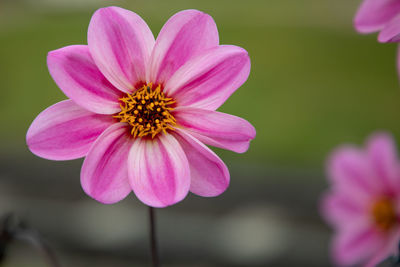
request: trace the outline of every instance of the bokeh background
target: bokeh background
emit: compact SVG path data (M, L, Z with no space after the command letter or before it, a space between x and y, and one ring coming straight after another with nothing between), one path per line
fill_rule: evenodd
M216 198L201 198L191 194L180 204L157 211L161 260L167 266L330 266L329 249L331 230L319 217L318 200L328 187L324 171L325 160L334 147L342 143L355 143L361 145L369 134L378 130L387 130L400 140L400 92L395 60L396 56L396 44L378 44L375 35L359 35L353 30L352 19L361 0L249 0L245 1L225 0L162 0L120 1L86 0L0 0L0 216L11 211L40 232L52 247L63 266L149 266L147 223L147 208L132 195L120 203L109 206L99 204L85 195L80 186L79 175L82 161L54 162L39 158L30 153L25 144L25 134L31 122L40 111L65 97L52 80L46 66L46 55L49 51L72 44L86 44L87 27L94 10L109 5L116 5L132 10L142 16L156 35L168 18L178 11L191 8L199 9L213 16L219 28L221 44L237 44L249 52L252 62L252 69L249 79L219 110L247 118L257 128L257 136L247 153L239 154L215 149L231 170L231 184L227 192ZM38 251L22 242L13 242L2 266L9 267L28 266L46 266Z

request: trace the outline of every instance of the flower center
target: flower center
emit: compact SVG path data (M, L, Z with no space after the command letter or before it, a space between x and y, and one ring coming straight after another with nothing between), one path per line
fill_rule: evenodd
M375 202L372 206L372 214L374 221L378 228L385 232L389 231L397 222L397 218L394 207L393 203L390 199L386 198L382 198Z
M124 97L120 98L120 103L121 111L113 117L119 119L119 121L128 123L131 127L131 134L135 137L140 137L151 136L153 138L161 132L167 133L167 130L174 130L173 126L176 126L176 119L169 113L173 109L172 105L176 102L171 98L167 98L161 90L160 84L153 91L152 84L146 84L131 94L127 93Z

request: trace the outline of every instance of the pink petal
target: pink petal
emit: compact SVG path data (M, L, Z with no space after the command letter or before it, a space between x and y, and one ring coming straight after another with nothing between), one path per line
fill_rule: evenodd
M368 201L381 190L381 186L379 182L374 179L374 176L371 171L366 153L350 146L343 146L334 152L328 162L328 175L332 182L334 187L343 194L353 197L353 200L362 203Z
M191 59L174 74L165 86L165 92L175 98L180 106L191 106L206 109L215 110L224 103L229 96L247 80L250 72L250 60L247 51L239 47L238 46L219 46L205 51L195 58Z
M400 40L400 16L397 16L389 22L378 35L378 41L381 42L385 43L386 42L399 42Z
M96 11L91 20L88 31L88 45L92 56L96 64L107 79L116 87L125 92L131 92L137 84L145 81L145 72L147 63L154 45L154 37L146 23L136 14L130 11L117 7L102 8Z
M98 69L90 55L88 47L83 45L73 45L52 51L48 54L47 61L48 67L51 75L57 84L64 93L76 103L86 109L96 113L105 114L112 114L118 112L120 108L117 100L122 96L122 92L118 90L111 84L108 81Z
M115 203L125 198L131 191L128 178L127 163L128 154L133 142L129 131L124 123L116 123L111 126L96 140L85 159L81 171L81 183L82 187L87 194L96 200L102 203L107 204Z
M145 204L154 207L164 207L175 204L185 198L189 190L190 184L190 171L188 162L185 153L175 138L169 134L163 134L154 139L146 139L140 138L136 139L132 148L129 154L129 167L128 171L131 185L137 197Z
M26 141L30 150L35 154L46 159L57 160L67 160L79 158L85 156L93 143L96 139L106 128L112 124L113 120L111 116L106 116L93 113L86 110L77 105L71 100L65 100L51 106L39 114L32 123L27 133Z
M195 194L205 197L213 197L221 194L226 190L229 185L230 177L228 169L222 160L212 151L198 140L185 132L184 130L176 129L174 136L179 142L185 153L189 163L191 180L190 187L190 191Z
M321 212L324 218L331 224L336 227L340 228L352 222L357 222L364 220L368 220L369 212L370 207L368 202L359 203L353 200L352 196L348 196L344 195L339 192L331 192L326 194L322 200L321 207Z
M177 13L168 20L161 30L157 38L152 54L147 77L147 81L161 84L167 81L173 74L176 70L190 59L205 50L218 45L219 41L218 31L215 23L211 16L202 12L195 10L185 10Z
M374 135L369 139L368 144L368 154L369 162L377 184L382 184L384 187L385 193L389 194L396 195L400 192L400 178L399 165L396 150L396 146L393 139L389 134L383 133L379 133Z
M397 229L387 235L387 240L384 245L373 253L371 258L367 261L364 267L372 267L376 266L387 258L391 256L399 254L398 253L398 245L400 237L400 233Z
M186 107L178 107L173 112L178 124L183 127L190 134L205 144L214 146L234 151L234 152L241 153L247 151L250 141L255 138L256 132L254 128L250 123L243 119L232 115L219 112L196 108Z
M374 254L378 250L384 246L386 240L382 234L375 229L370 226L362 225L354 225L354 227L349 228L345 230L338 232L333 242L333 256L336 262L340 265L352 266L358 263L362 263L367 261L372 258Z
M355 27L359 32L364 33L369 33L374 32L380 30L392 19L400 12L400 2L397 0L364 0L357 13L355 17L354 22Z

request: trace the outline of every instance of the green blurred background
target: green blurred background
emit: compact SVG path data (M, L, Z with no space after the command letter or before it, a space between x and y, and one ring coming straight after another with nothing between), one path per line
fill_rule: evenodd
M51 202L51 198L62 199L52 188L60 189L59 182L73 181L74 198L92 203L79 187L79 173L80 161L69 163L48 163L31 155L25 144L25 134L31 122L40 111L65 97L52 80L46 66L46 55L49 51L73 44L86 44L87 27L91 16L98 7L116 5L132 10L142 16L156 35L168 18L178 11L193 8L206 12L214 18L219 29L221 43L241 46L249 52L253 67L248 80L219 110L246 118L257 128L257 135L248 152L240 155L220 150L216 150L232 170L232 187L227 195L213 200L202 200L191 196L187 203L171 209L183 213L191 209L191 203L196 203L196 214L203 215L202 205L218 206L216 213L227 210L234 203L241 203L241 197L250 199L250 209L261 204L273 205L287 214L304 223L301 232L321 228L323 247L323 256L306 255L304 266L323 266L329 262L327 250L329 231L318 218L317 202L322 190L326 187L323 168L326 157L334 147L342 143L361 144L371 132L385 129L400 138L400 93L396 68L396 44L378 44L375 35L359 35L354 30L351 22L360 0L249 0L245 1L223 0L121 1L79 0L0 0L0 110L1 114L0 151L3 160L0 193L11 195L9 187L23 198L27 195ZM68 173L68 179L53 177L48 187L48 198L43 197L43 189L48 182L40 172L44 169L63 177ZM12 209L28 213L26 208L4 204L0 212ZM229 261L216 257L217 266L230 265ZM272 266L286 266L287 261L280 257ZM272 261L266 260L237 266L264 265ZM63 238L47 233L48 238L56 243ZM67 249L61 250L66 254L76 255ZM69 201L69 193L61 193ZM204 266L215 266L206 261ZM244 196L241 188L248 190ZM21 172L20 167L30 171ZM47 228L39 225L45 233ZM36 182L45 184L36 187ZM167 209L160 212L167 215ZM271 221L276 217L267 216Z
M395 66L395 45L384 45L377 43L375 35L365 36L357 34L352 28L352 18L359 1L355 0L328 1L314 0L293 1L287 0L210 1L122 1L0 0L0 69L2 142L14 147L24 148L24 135L30 123L41 110L65 97L49 76L46 65L46 55L49 51L73 44L86 44L87 27L92 14L97 8L112 4L131 9L142 16L156 35L167 19L181 9L196 8L212 15L219 28L221 44L237 44L248 50L252 61L252 70L248 81L222 106L221 111L242 116L254 124L257 130L257 136L247 154L238 156L223 152L223 158L273 164L319 166L332 148L342 142L361 142L370 132L380 129L391 131L396 135L400 135L400 124L398 120L400 95Z

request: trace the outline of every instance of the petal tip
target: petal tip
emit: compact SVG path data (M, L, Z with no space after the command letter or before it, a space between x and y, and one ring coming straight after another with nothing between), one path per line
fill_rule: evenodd
M190 190L191 193L198 195L202 197L217 197L226 192L229 187L230 182L228 180L227 183L222 186L219 186L218 190L216 190L202 191L201 193Z
M165 208L176 204L184 200L186 197L189 191L188 189L187 192L187 193L175 199L167 200L160 200L160 199L156 201L153 199L151 200L147 198L142 198L140 194L138 194L135 192L136 197L144 204L150 207L157 208Z
M368 34L376 32L382 29L382 26L380 25L369 25L365 23L363 18L357 15L353 21L353 24L354 28L358 33L363 34Z
M394 138L390 133L383 131L373 133L368 139L367 142L367 146L370 147L383 145L386 146L395 146L395 143Z
M332 151L328 156L326 160L326 168L328 177L332 178L336 175L335 174L339 164L340 165L344 162L350 157L354 156L355 155L361 155L363 152L358 148L352 145L342 145Z
M128 158L129 165L128 174L130 184L137 198L146 205L154 207L164 207L176 204L184 199L189 192L190 182L190 175L189 164L185 154L178 141L171 135L163 135L152 140L135 140L130 150Z
M377 42L384 43L393 42L393 38L395 38L395 36L390 36L383 31L381 31L378 35L377 40L379 41Z

